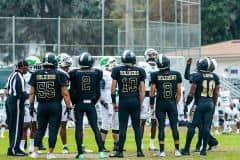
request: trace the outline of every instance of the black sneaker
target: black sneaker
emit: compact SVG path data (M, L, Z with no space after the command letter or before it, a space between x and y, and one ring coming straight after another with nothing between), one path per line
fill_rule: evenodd
M103 151L104 152L110 152L110 150L107 150L104 146Z
M182 155L190 155L190 154L189 150L184 149L180 149L182 150L180 151Z
M7 155L8 156L14 156L14 153L10 150L8 150Z
M113 157L122 158L123 156L123 152L117 151L109 155L109 157Z
M200 148L196 147L197 148L193 151L196 152L200 152L201 151Z
M200 155L204 156L208 155L207 154L206 150L201 150L200 153Z
M144 157L145 156L142 151L138 151L137 153L137 157Z
M29 155L25 152L21 150L18 150L17 153L21 154L25 154L23 155L25 156Z
M41 147L40 145L39 150L46 150L46 147L42 146Z

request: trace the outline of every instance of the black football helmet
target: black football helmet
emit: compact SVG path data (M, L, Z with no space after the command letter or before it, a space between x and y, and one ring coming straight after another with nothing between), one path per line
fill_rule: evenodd
M83 52L83 53L79 55L79 64L81 68L91 68L93 66L94 60L90 53L86 52Z
M43 66L52 66L57 67L58 62L57 61L56 55L54 53L50 52L48 53L46 53L45 57L43 59Z
M130 50L125 50L122 55L121 58L122 63L125 63L136 64L136 56L134 52Z
M197 64L198 71L203 72L210 72L211 61L210 58L206 57L204 57L200 59L199 60Z
M166 55L160 54L159 53L157 60L157 62L156 62L159 69L162 70L170 69L170 60Z

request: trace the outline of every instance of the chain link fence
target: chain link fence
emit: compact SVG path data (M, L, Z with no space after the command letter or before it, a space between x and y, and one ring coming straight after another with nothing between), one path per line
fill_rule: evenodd
M201 34L200 5L200 0L147 0L142 1L134 0L133 6L132 10L126 10L118 19L103 17L99 19L67 18L58 17L54 18L30 17L0 17L0 70L13 67L17 60L21 59L30 55L35 55L41 58L46 52L51 51L58 54L64 52L74 56L79 55L82 51L87 51L96 56L110 55L119 57L124 49L133 49L138 56L142 56L146 48L154 48L163 53L173 56L184 56L199 57L201 53ZM132 14L132 16L126 16L126 14ZM130 37L133 41L128 41ZM133 44L128 44L130 42Z

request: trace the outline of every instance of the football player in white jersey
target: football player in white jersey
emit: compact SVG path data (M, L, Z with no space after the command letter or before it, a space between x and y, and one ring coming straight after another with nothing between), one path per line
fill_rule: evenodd
M63 147L63 151L61 152L65 154L70 152L69 151L67 144L67 130L66 132L67 122L70 118L71 120L69 112L67 115L66 110L66 105L63 99L61 103L62 105L62 114L60 128L60 136L62 141ZM65 53L61 53L61 54L57 56L58 64L58 70L59 70L67 75L68 79L69 77L69 76L68 72L72 64L72 60L71 56ZM68 89L70 86L69 84L69 86Z
M146 121L149 117L150 116L151 120L151 132L150 141L149 150L152 151L156 150L154 143L154 141L156 134L157 121L155 115L155 110L154 108L150 108L149 103L149 97L150 85L151 73L157 71L158 69L156 64L156 60L158 53L155 49L149 48L151 49L147 49L144 54L145 62L139 62L139 67L141 67L145 70L146 74L145 85L146 91L145 98L142 105L140 119L141 117L141 125L142 139L144 134L144 129ZM149 114L150 112L150 115Z
M28 98L25 102L25 107L24 124L22 138L20 144L20 149L24 151L25 151L25 145L27 138L27 133L29 129L30 131L30 139L29 152L32 152L34 149L34 138L36 131L36 123L37 119L36 114L37 102L35 102L34 107L35 108L34 110L30 110L29 107L29 101ZM29 66L29 71L25 74L23 76L25 80L26 83L25 88L26 92L29 94L30 89L30 85L28 83L30 79L32 73L36 71L37 70L41 69L41 62L39 58L35 56L30 56L26 58L26 60Z
M237 131L237 133L239 133L240 125L240 114L234 103L231 103L229 107L225 107L225 111L224 109L225 115L224 129L223 133L231 133L232 131L232 126L236 125Z
M4 138L4 133L7 126L6 121L6 112L5 103L5 99L6 99L4 95L5 95L4 93L4 89L1 89L0 92L0 138Z
M117 145L119 138L119 129L118 112L113 109L111 97L111 86L112 84L111 71L114 66L116 66L116 59L112 57L104 57L100 60L100 64L103 69L103 79L101 82L101 90L100 107L100 111L102 119L101 128L101 130L100 130L104 146L105 153L110 151L105 148L105 140L109 130L111 126L112 128L112 135L114 142L114 146L113 150L117 151Z

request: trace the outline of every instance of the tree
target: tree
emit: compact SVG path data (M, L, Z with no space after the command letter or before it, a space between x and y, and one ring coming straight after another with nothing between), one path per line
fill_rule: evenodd
M213 43L234 39L239 39L240 37L240 5L239 0L206 0L202 1L202 43L205 44Z

